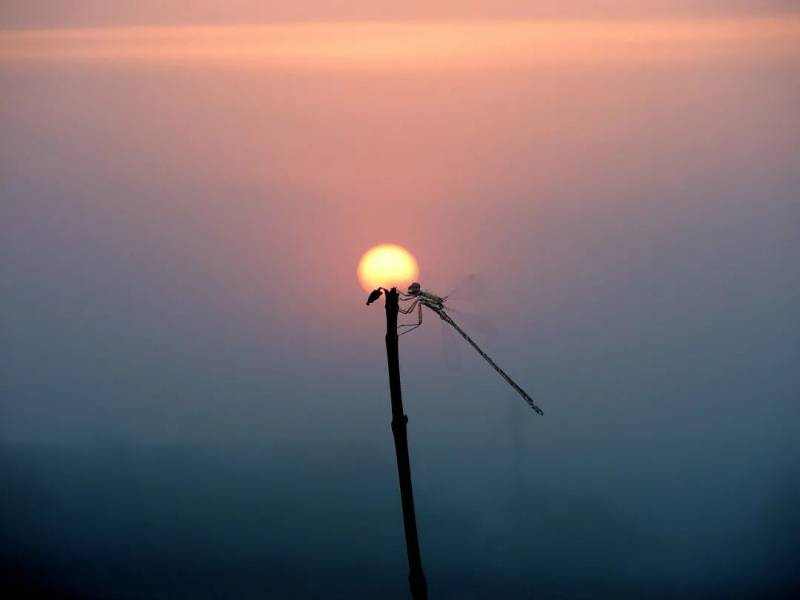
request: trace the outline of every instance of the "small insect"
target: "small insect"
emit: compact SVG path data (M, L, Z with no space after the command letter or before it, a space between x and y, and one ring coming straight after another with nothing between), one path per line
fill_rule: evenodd
M542 409L537 406L529 395L478 346L472 339L452 318L445 310L445 304L449 296L440 296L421 287L420 283L414 282L409 285L407 292L400 294L400 301L410 303L399 311L404 314L412 314L415 310L418 317L417 322L397 325L401 330L400 335L406 334L420 327L423 321L423 313L422 308L426 307L435 313L446 323L455 329L524 400L537 414L544 415Z

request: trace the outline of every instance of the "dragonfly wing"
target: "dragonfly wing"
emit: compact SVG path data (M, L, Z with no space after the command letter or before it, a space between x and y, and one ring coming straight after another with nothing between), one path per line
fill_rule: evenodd
M487 295L488 287L488 283L485 277L475 273L471 273L465 277L447 293L445 297L462 304L474 302Z
M463 340L460 340L453 329L444 321L440 319L441 346L443 361L447 369L453 371L461 371L463 364L463 355L462 348Z
M476 314L472 312L465 311L460 308L455 308L448 302L446 310L450 313L471 332L480 342L497 339L498 332L498 328L492 320L484 316Z

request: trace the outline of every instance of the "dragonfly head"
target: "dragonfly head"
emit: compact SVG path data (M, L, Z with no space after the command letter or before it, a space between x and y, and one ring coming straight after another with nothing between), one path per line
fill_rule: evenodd
M416 282L412 282L408 287L408 291L406 292L410 295L417 295L420 293L421 289L420 283Z

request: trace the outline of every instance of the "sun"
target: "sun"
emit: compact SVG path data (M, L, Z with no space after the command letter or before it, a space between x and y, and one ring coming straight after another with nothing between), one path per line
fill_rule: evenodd
M359 283L365 291L370 291L379 287L389 288L393 287L404 288L417 279L419 272L417 261L411 253L403 247L393 244L381 244L370 249L360 259L357 271Z

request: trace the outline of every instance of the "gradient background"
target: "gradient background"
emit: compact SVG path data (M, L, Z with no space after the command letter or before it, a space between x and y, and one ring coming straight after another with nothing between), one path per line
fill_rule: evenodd
M3 2L0 17L0 572L5 591L75 598L407 598L405 553L389 416L381 306L366 308L354 271L363 251L384 240L403 244L418 257L423 284L442 292L472 271L487 285L473 308L494 322L494 336L476 336L546 410L539 419L467 347L454 370L442 356L440 325L432 320L400 344L422 554L432 598L765 598L799 592L800 502L800 344L800 19L789 2L544 2L402 3L350 1L318 7L316 2L131 2Z

